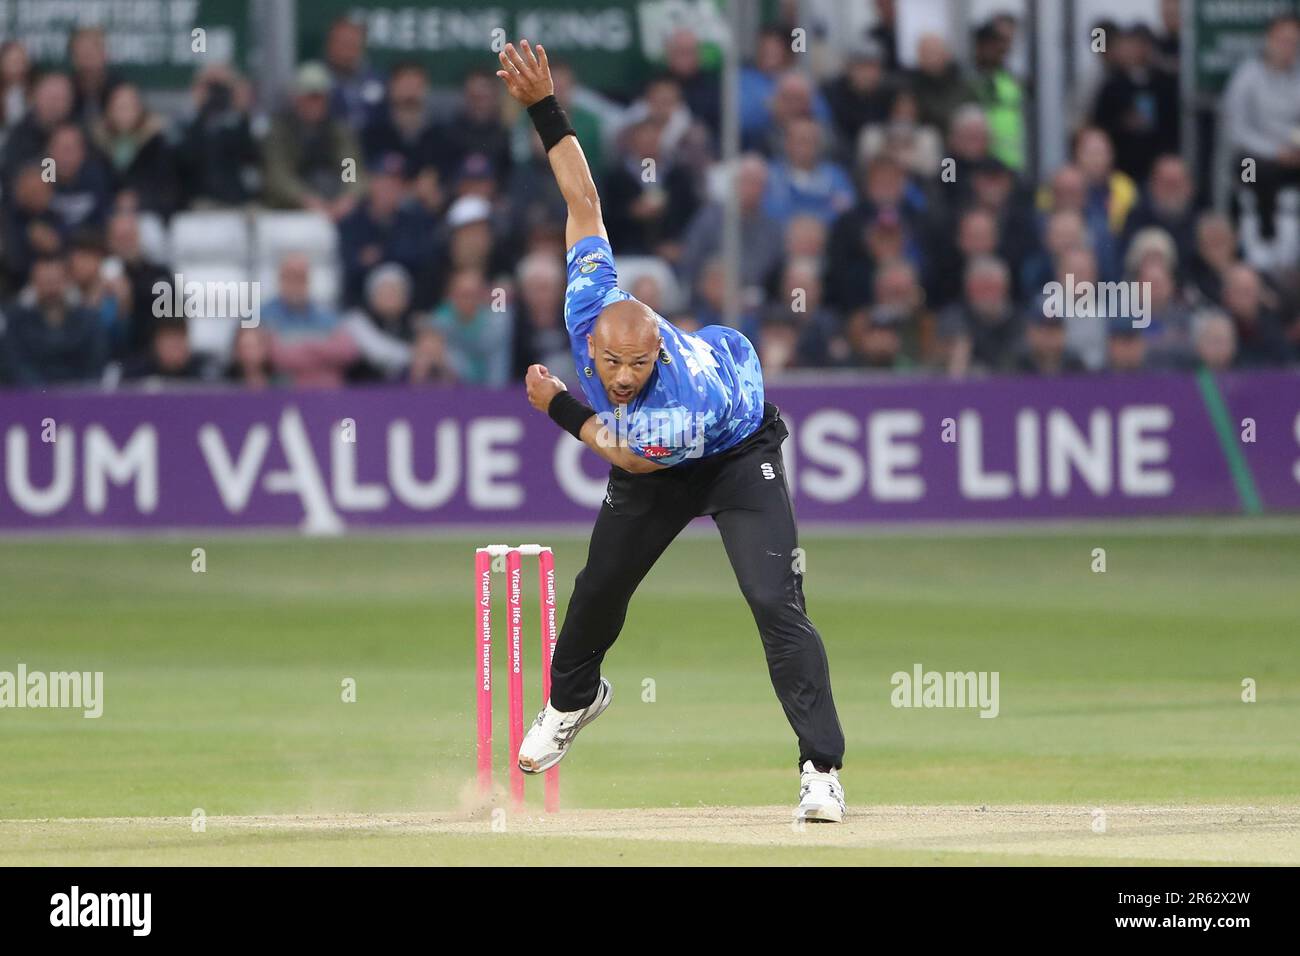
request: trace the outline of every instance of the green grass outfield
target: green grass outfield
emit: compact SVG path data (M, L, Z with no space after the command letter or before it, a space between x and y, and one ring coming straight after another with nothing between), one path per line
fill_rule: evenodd
M681 538L645 581L605 670L615 685L614 707L584 734L562 767L564 808L583 812L494 829L474 800L472 546L485 540L400 535L321 540L193 535L152 538L0 539L0 671L104 671L104 715L95 721L73 711L0 709L0 863L566 863L1099 862L1085 841L1123 836L1089 831L1088 808L1223 808L1272 808L1259 847L1300 840L1288 811L1300 803L1300 524L1267 519L1135 525L1111 523L1035 531L805 536L808 610L825 638L849 750L843 777L856 821L843 845L828 826L793 833L787 813L797 794L793 740L769 685L758 638L715 533ZM974 710L894 709L889 676L917 664L935 670L1000 672L1000 716L982 720ZM1150 842L1146 830L1112 855L1126 860L1277 862L1268 852L1235 854L1221 827L1200 818L1164 828L1182 841ZM1083 809L1045 819L1033 840L980 841L978 817L944 828L952 813L1024 806ZM528 717L539 707L535 562L525 562L525 655ZM562 603L585 553L585 539L553 536ZM883 814L873 829L870 808L951 807L929 830ZM674 813L697 829L656 835L656 819L600 812L641 808ZM497 707L498 779L504 781L505 693ZM308 814L319 826L229 819ZM751 808L730 838L725 807ZM1091 573L1092 548L1106 548L1108 572ZM1222 852L1197 853L1208 840L1198 827L1221 836ZM193 547L206 548L207 573L191 571ZM1242 678L1257 681L1258 702L1242 703ZM356 680L357 702L341 701L343 679ZM206 833L190 832L195 808L208 815ZM589 829L570 835L565 817Z

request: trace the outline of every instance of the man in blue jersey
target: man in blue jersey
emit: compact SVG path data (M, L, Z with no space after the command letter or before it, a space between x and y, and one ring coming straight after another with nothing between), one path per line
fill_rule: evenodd
M516 755L521 769L536 775L560 762L577 732L608 708L613 688L600 674L601 661L620 633L632 593L670 543L693 518L709 514L720 530L731 564L758 626L774 688L798 740L801 787L797 818L838 823L844 814L844 794L838 778L845 743L833 701L824 644L806 614L796 556L797 533L779 447L788 434L775 405L765 402L761 368L752 344L736 330L718 325L685 334L620 288L596 189L580 145L554 95L546 53L523 42L505 46L498 75L532 118L567 206L567 282L565 318L585 403L540 364L530 367L526 379L528 401L611 464L608 491L592 532L587 563L577 577L553 659L551 695Z

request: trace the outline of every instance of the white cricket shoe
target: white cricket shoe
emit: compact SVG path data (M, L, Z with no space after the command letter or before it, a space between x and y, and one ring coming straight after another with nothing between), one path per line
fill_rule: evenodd
M823 773L816 770L812 761L805 761L801 771L800 802L795 811L795 819L813 822L841 822L846 809L843 789L835 769Z
M607 679L601 677L596 699L584 709L565 712L552 707L549 700L528 731L521 745L517 758L519 767L524 773L535 774L542 773L554 766L563 758L577 732L594 720L607 709L612 699L612 686Z

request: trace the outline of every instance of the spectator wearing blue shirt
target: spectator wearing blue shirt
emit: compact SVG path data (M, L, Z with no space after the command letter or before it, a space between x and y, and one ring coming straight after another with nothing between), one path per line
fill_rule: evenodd
M362 202L339 223L340 255L344 275L343 298L345 306L356 307L362 305L367 275L381 262L398 262L414 275L430 275L430 281L422 285L428 289L436 288L435 221L419 203L410 200L404 180L405 163L399 154L390 154L371 169L370 181Z
M766 214L783 226L794 216L802 213L814 215L829 223L854 204L854 188L848 173L838 164L823 158L823 135L821 127L812 119L797 119L790 123L785 140L783 157L771 164L763 207Z

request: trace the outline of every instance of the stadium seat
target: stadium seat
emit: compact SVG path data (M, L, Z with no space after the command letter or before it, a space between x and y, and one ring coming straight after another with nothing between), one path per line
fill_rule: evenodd
M250 260L248 223L244 212L224 211L202 211L177 213L172 219L170 242L170 257L178 263L182 262L220 264L246 267Z
M170 261L169 239L167 227L161 216L156 213L148 212L143 212L138 215L139 232L141 247L146 257L155 262L162 263Z
M194 352L224 360L229 359L236 333L240 325L239 317L225 315L201 315L188 316L187 323L191 348ZM216 283L246 282L249 278L248 271L244 268L201 261L177 261L177 271L184 275L185 282ZM261 300L263 304L268 300L264 291Z
M333 223L325 216L315 212L281 211L264 211L256 214L253 221L254 245L259 263L277 265L281 257L290 252L304 253L315 263L332 263L336 253L337 232Z

